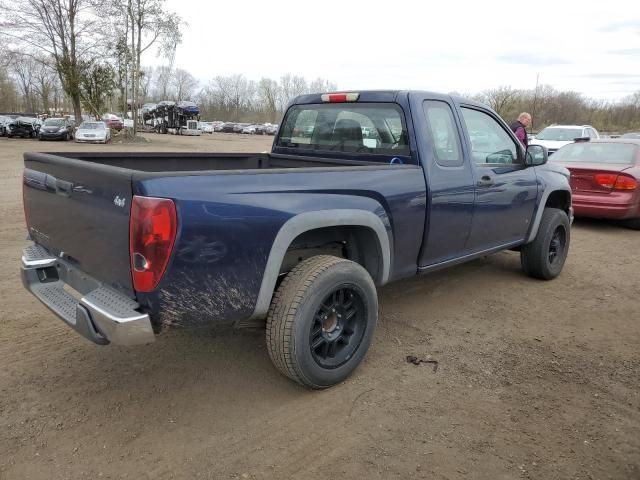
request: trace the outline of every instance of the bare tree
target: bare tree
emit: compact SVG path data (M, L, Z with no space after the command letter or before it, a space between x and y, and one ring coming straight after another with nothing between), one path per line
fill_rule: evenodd
M129 74L130 67L132 60L132 56L131 51L127 42L128 36L128 28L122 26L123 23L127 27L129 22L126 22L126 17L119 17L125 19L122 23L114 28L116 35L115 43L111 46L110 53L111 61L114 66L115 80L115 87L119 93L119 106L125 113L127 110L127 98ZM116 14L115 18L119 18Z
M14 54L10 67L23 98L24 106L24 110L30 111L35 113L37 109L35 102L34 75L37 63L32 57L18 54Z
M16 104L17 102L17 92L14 84L9 77L6 68L0 65L0 111L16 111L18 108Z
M165 100L174 95L172 91L171 92L172 84L173 70L171 66L161 66L156 68L155 73L154 86L152 90L156 101Z
M309 87L307 82L305 78L301 76L293 76L291 83L291 90L290 92L293 98L294 97L307 93L310 93Z
M309 86L309 93L318 93L331 92L337 90L337 85L334 83L322 78L318 78L311 82Z
M81 117L81 100L80 85L84 60L96 46L87 35L92 31L95 24L95 17L92 13L90 0L0 0L0 31L10 45L16 41L29 45L35 50L47 52L53 58L60 81L65 92L71 99L76 119Z
M33 75L34 85L34 89L39 96L41 101L42 111L48 113L50 109L50 101L55 88L59 85L59 82L55 70L55 68L45 57L37 61Z
M279 110L284 111L289 102L293 95L292 78L291 74L286 74L280 78L279 99Z
M637 108L640 108L640 90L628 96L623 99L623 103L634 106Z
M177 101L191 99L195 93L199 83L192 74L185 70L181 69L176 69L173 76L173 83L175 94L175 100Z
M511 88L510 86L506 86L488 90L481 93L480 96L481 101L487 104L500 115L504 118L508 112L520 92Z
M263 78L258 82L247 79L240 74L228 76L218 76L207 84L201 91L198 96L203 115L212 115L236 121L244 120L275 122L291 98L304 93L309 93L312 84L321 91L336 90L335 84L322 79L318 79L310 84L301 76L284 75L279 82L268 78Z
M142 67L141 70L140 96L142 102L148 102L151 91L151 86L154 79L155 71L153 67Z
M277 82L271 79L263 78L258 82L258 93L262 107L263 107L267 114L269 122L275 122L278 110L278 102L279 88Z
M290 101L297 96L310 92L309 86L305 78L301 76L292 76L291 74L283 75L280 80L280 89L279 108L283 112Z
M223 83L225 90L224 92L230 106L232 107L234 120L239 120L240 116L240 111L245 101L245 96L247 88L247 80L242 74L236 74L229 77Z
M180 26L182 21L178 15L166 12L164 8L165 0L114 0L121 5L126 6L127 20L130 27L129 32L129 43L132 54L131 77L131 93L132 117L134 121L134 136L137 132L139 95L141 66L141 56L154 45L159 46L159 53L163 53L167 56L174 54L176 45L181 42Z

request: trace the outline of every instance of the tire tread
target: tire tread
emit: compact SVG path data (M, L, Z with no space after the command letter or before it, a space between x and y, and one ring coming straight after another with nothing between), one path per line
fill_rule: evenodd
M331 267L342 262L350 262L349 260L328 255L318 255L303 261L296 265L285 277L276 291L273 298L267 314L266 333L267 349L272 362L281 373L292 380L312 388L322 388L310 382L296 366L294 358L295 353L291 348L295 318L298 309L306 291L322 273Z
M557 276L550 273L546 265L546 258L548 245L543 241L549 231L558 221L560 215L566 218L567 230L566 229L567 236L565 248L567 255L570 244L570 227L568 218L563 210L552 208L545 208L538 230L536 237L533 242L523 246L521 252L521 265L524 273L534 278L546 280L549 280Z

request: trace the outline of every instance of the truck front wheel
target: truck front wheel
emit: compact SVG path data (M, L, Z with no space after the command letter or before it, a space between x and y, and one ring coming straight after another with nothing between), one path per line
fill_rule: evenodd
M562 270L569 250L570 240L570 222L566 213L560 209L552 208L545 208L537 234L533 242L523 246L521 250L521 263L523 271L529 276L540 279L549 280L558 276Z
M308 259L295 266L286 276L275 293L267 317L266 340L270 357L277 369L284 375L308 388L321 389L330 387L342 381L350 375L363 359L370 344L377 320L377 293L373 280L367 271L357 263L333 256L319 255Z

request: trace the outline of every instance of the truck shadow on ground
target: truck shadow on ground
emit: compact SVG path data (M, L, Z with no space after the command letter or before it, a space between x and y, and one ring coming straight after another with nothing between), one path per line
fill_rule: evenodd
M250 329L234 330L230 325L184 329L176 328L161 334L153 344L134 348L98 347L68 333L55 355L56 366L37 374L32 383L50 401L66 410L70 391L76 409L89 410L97 408L92 402L98 396L106 403L134 415L175 415L175 411L195 410L211 415L213 405L223 405L231 416L252 406L275 402L286 403L312 393L285 378L273 366L266 350L264 329ZM474 301L484 302L493 289L519 288L529 282L540 282L529 278L521 272L519 252L503 252L448 269L399 281L379 289L381 318L391 329L393 323L399 321L394 312L410 311L424 331L433 329L435 319L418 314L427 307L445 312L453 300L463 310L476 308ZM380 335L374 341L377 356L371 362L379 364L390 360L378 357L387 352L393 339ZM612 228L597 222L579 222L579 228ZM366 367L360 369L358 375L369 375ZM56 386L62 383L66 385L60 394Z
M66 353L57 352L64 357L56 360L67 366L55 378L55 382L64 382L77 391L79 400L85 396L87 385L95 394L100 391L117 396L142 398L182 397L187 393L192 400L201 395L213 403L224 398L231 402L235 395L242 395L245 401L263 402L265 397L282 398L288 395L298 396L308 391L282 376L272 365L266 349L264 328L234 330L232 326L171 329L159 336L153 344L132 348L110 346L98 347L76 337L65 339ZM445 270L403 280L379 289L381 311L394 311L407 305L435 301L442 292L469 289L483 281L506 283L530 281L521 273L518 252L506 252ZM46 375L41 380L49 384Z

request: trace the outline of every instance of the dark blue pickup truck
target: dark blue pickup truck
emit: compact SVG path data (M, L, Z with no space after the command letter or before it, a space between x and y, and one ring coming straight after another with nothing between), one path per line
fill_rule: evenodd
M523 272L543 280L558 276L568 254L572 213L568 170L548 163L545 147L532 146L526 151L498 115L483 105L451 96L415 91L369 91L300 96L288 107L270 154L156 153L25 153L24 206L30 239L35 242L22 253L24 286L76 331L97 344L134 345L153 341L156 334L173 325L190 326L229 321L240 327L266 323L266 338L271 360L284 375L310 388L326 388L343 380L356 368L368 349L378 316L376 287L406 277L426 273L507 249L520 251Z

